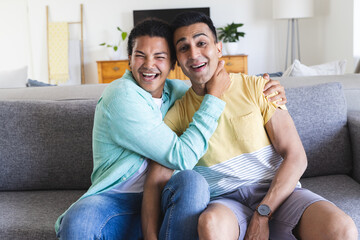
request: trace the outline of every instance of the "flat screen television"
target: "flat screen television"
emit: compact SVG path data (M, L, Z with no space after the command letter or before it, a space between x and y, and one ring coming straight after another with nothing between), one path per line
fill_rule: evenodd
M170 24L179 13L190 11L196 11L201 12L205 14L210 17L210 10L209 6L204 8L187 8L167 9L162 9L142 10L134 10L133 12L133 16L134 26L139 22L140 22L145 19L151 17L155 17L164 21Z

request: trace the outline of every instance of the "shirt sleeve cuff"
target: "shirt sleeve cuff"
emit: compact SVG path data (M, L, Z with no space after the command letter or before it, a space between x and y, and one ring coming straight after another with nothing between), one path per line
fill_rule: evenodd
M224 109L226 104L225 101L222 100L212 95L208 94L206 94L202 102L199 110L206 112L209 115L214 118L219 118L222 113Z

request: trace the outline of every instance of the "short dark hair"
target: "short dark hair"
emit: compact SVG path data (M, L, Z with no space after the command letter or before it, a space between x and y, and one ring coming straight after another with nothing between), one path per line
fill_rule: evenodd
M175 50L173 44L173 36L170 25L167 23L159 19L153 18L149 18L142 21L135 26L131 31L128 38L128 43L127 47L128 55L132 55L132 53L136 38L144 36L157 37L161 37L165 39L168 44L170 51L171 62L173 63L176 61L176 57Z
M205 23L209 28L213 34L216 43L217 41L218 43L216 29L210 17L205 14L201 12L191 11L188 12L184 12L177 15L173 22L172 21L171 28L173 33L179 28L197 23Z

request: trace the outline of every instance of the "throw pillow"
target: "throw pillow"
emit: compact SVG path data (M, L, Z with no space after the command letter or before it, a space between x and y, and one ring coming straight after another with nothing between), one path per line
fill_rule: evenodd
M0 72L0 88L11 88L24 87L26 86L27 76L27 66L25 66L18 69L4 71Z
M268 73L270 78L275 77L281 77L283 74L283 72L275 72L273 73ZM255 76L263 76L264 72L263 74L258 74Z
M36 87L51 86L55 86L57 85L51 84L50 84L42 82L36 80L28 79L28 81L26 85L28 87Z
M326 63L320 65L308 66L301 64L299 60L295 60L293 64L284 72L283 77L294 76L305 76L326 75L340 75L345 73L346 65L346 60L343 60Z

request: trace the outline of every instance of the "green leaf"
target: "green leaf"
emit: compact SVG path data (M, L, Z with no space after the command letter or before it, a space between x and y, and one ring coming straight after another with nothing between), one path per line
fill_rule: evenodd
M113 47L114 51L117 51L119 49L117 48L119 47L115 46Z
M219 35L219 40L222 41L224 39L225 35L226 34L222 33Z
M118 28L117 26L117 30L121 32L122 32L122 31L119 26Z
M127 32L122 32L122 40L125 40L127 36Z
M102 43L98 45L103 46L107 43Z
M240 32L239 33L238 28L243 26L245 24L240 23L236 23L232 22L231 24L227 24L226 26L221 28L217 28L219 32L219 40L221 40L224 42L235 42L239 40L239 37L244 37L245 33L244 32Z

